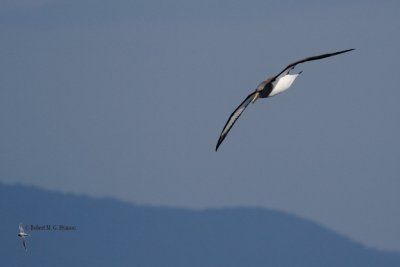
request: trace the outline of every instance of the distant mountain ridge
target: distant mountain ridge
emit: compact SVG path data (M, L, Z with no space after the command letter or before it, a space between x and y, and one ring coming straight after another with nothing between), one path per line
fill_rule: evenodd
M367 248L346 238L309 221L290 215L266 209L254 208L232 208L195 211L186 209L138 206L111 199L100 199L53 192L26 186L14 185L5 185L0 183L0 233L1 239L0 266L159 266L163 267L196 266L334 266L400 266L400 253L385 252ZM76 229L62 230L56 229L28 231L28 252L24 251L17 236L18 226L20 222L30 225L71 226Z

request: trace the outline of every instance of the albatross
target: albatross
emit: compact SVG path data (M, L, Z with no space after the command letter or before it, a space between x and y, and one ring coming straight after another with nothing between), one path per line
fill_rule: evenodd
M230 116L223 129L218 140L215 150L217 151L219 147L237 120L250 103L254 104L259 98L265 98L274 96L281 93L285 91L292 85L295 80L303 71L293 74L289 72L294 69L296 65L302 63L321 59L337 55L348 52L355 49L348 49L346 50L309 57L302 59L290 64L280 72L280 73L273 77L263 81L258 85L254 92L248 95L245 99L233 112Z
M26 243L26 238L28 235L25 231L23 226L21 223L19 226L19 231L18 236L21 238L22 244L25 249L26 250L27 250Z

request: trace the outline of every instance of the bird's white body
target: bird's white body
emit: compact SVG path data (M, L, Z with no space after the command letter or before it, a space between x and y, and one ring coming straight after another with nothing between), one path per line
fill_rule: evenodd
M281 78L280 78L270 94L269 93L269 97L276 95L285 91L290 87L295 80L299 74L288 74Z

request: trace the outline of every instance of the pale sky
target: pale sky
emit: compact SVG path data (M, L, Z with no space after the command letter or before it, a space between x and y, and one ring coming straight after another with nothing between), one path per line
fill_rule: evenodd
M400 93L397 83L400 40L398 32L400 4L396 1L381 2L367 1L324 3L317 1L182 1L146 1L43 0L35 1L0 1L0 68L1 74L0 107L0 182L30 184L53 190L82 193L97 196L110 196L136 203L199 208L233 206L259 206L290 212L312 220L369 246L400 251L399 173L400 129L398 122ZM306 57L356 47L354 52L296 66L304 72L288 91L275 97L258 101L247 109L216 153L214 149L220 132L230 114L261 81L280 72L289 63Z

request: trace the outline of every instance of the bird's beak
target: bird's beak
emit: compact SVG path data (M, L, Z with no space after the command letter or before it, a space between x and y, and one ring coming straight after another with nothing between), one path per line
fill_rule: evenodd
M261 93L257 92L254 96L251 102L253 105L259 97L259 94Z

